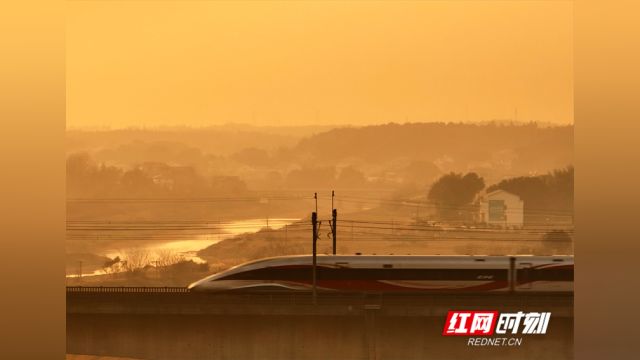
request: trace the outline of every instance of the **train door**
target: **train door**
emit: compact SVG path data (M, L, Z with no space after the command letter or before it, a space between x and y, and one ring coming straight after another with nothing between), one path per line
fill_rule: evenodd
M517 277L516 281L518 289L523 290L528 290L532 289L533 278L532 277L532 263L519 263L517 267Z

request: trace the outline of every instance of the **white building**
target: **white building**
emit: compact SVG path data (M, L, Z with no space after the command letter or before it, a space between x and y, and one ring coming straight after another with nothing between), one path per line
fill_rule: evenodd
M479 216L478 221L489 225L507 227L522 227L524 223L524 204L520 197L516 195L503 190L496 190L483 195L479 199Z

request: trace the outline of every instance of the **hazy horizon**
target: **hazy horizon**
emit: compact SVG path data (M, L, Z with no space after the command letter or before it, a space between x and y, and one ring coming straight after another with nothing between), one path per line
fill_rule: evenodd
M533 121L517 121L509 119L495 119L491 120L465 121L411 121L405 122L395 121L391 121L383 123L359 124L344 123L340 124L336 123L316 124L312 123L306 124L254 124L239 122L233 122L214 124L188 125L182 125L178 124L174 125L130 125L115 126L109 125L67 126L66 131L105 131L128 130L176 130L185 129L194 130L218 128L237 128L258 129L281 128L324 128L328 129L341 128L358 128L372 126L379 126L391 124L397 125L418 124L454 124L487 125L495 124L502 125L522 126L534 124L540 127L554 127L573 126L574 122L561 123L557 123Z

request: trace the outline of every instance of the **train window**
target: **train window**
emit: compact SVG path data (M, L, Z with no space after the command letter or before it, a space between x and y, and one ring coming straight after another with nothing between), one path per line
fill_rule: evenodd
M393 265L391 264L383 264L383 268L393 268Z

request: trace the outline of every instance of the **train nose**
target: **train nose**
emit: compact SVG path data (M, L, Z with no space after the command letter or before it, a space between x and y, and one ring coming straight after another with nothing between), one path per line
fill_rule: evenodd
M206 291L207 289L207 284L211 282L207 280L199 280L189 285L188 288L191 291Z
M208 279L204 279L191 284L188 286L188 290L196 292L210 292L223 291L228 290L233 288L233 284L229 284L229 281Z

